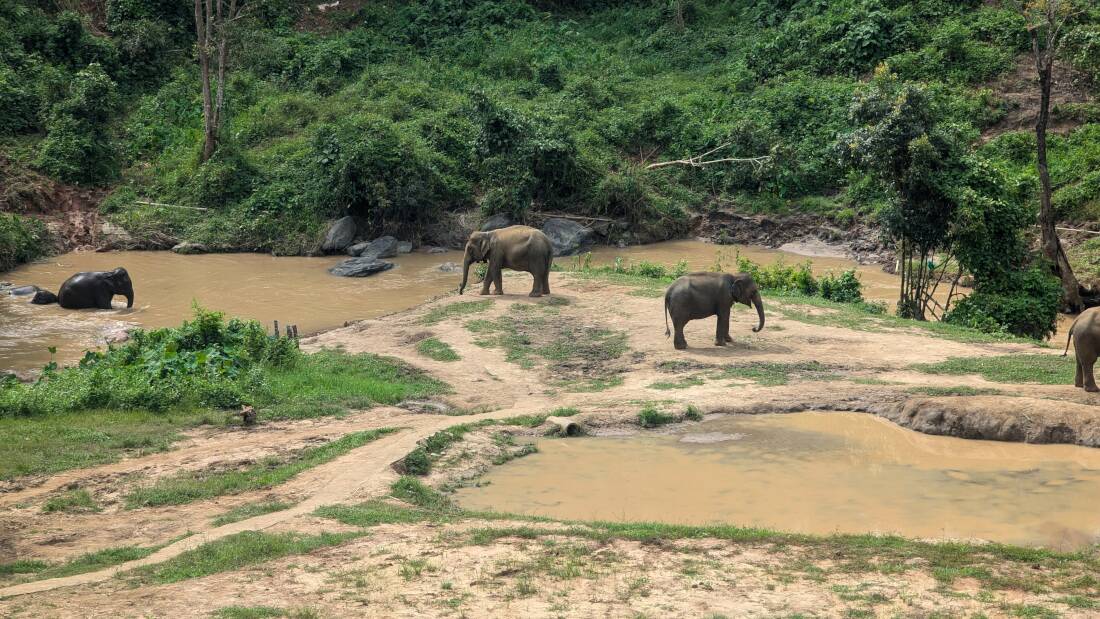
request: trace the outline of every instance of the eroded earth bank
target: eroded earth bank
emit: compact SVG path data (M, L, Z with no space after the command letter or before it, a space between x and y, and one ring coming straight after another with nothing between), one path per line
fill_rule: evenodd
M589 434L668 433L729 416L810 411L866 413L923 433L978 439L1100 447L1100 397L1072 387L1072 362L1058 358L1062 351L1020 341L1002 342L940 325L921 326L802 298L765 296L768 324L758 335L750 332L755 316L745 307L733 314L733 345L713 347L713 319L689 323L689 350L674 351L662 325L662 287L636 279L553 273L551 298L529 299L527 275L506 275L504 296L445 296L418 308L327 332L304 341L303 348L367 352L401 359L450 386L447 393L428 399L308 419L191 430L173 449L90 468L9 480L0 489L0 614L7 616L332 616L740 617L745 616L1096 616L1100 591L1099 520L1063 550L861 534L821 535L738 528L739 522L701 526L568 521L463 510L453 502L453 489L479 484L487 471L531 452L530 440L562 429L546 416L573 420ZM185 501L134 500L134 491L172 476L251 470L355 434L360 442L327 460L320 457L267 485ZM54 509L78 491L94 509Z

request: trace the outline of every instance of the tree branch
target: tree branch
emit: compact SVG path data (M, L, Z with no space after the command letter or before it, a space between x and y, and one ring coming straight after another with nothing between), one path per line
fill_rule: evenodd
M655 169L675 165L685 165L693 167L702 167L708 165L719 163L750 163L756 171L762 168L764 164L772 160L772 156L763 156L744 158L738 158L730 157L706 160L706 158L714 153L731 145L729 142L722 144L715 148L698 155L684 159L659 162L647 165L645 169Z

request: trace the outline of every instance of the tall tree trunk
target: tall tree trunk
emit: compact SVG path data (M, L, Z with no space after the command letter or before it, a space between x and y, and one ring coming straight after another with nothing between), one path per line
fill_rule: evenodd
M1053 54L1040 54L1036 41L1034 47L1041 92L1040 108L1035 128L1037 143L1037 168L1041 185L1039 223L1041 231L1043 253L1050 263L1054 274L1061 279L1065 309L1071 312L1080 312L1083 308L1079 285L1066 256L1055 228L1055 217L1052 205L1052 191L1047 159L1046 133L1049 120L1049 109L1052 84Z
M210 51L209 47L212 29L212 13L210 3L215 0L194 0L197 43L197 49L199 58L203 103L204 131L204 142L202 158L202 162L209 160L217 147L217 137L210 81L211 77L210 56Z

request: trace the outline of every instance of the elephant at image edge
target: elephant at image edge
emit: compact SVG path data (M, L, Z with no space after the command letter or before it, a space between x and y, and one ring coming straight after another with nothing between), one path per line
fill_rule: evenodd
M746 273L730 274L726 273L700 272L682 276L670 285L665 294L665 304L666 338L671 334L668 325L668 317L671 316L675 333L674 345L676 349L685 349L687 344L682 331L687 322L712 316L718 316L715 345L722 346L733 341L729 334L729 322L732 305L736 302L749 306L755 305L760 323L751 330L758 333L765 325L765 317L761 297L754 280Z
M491 282L495 287L495 294L502 294L502 269L507 268L518 271L526 271L532 274L534 282L530 296L537 297L550 294L549 274L553 258L552 245L544 233L531 227L516 225L487 232L476 231L471 234L465 248L462 280L459 290L461 295L467 284L470 265L475 262L488 262L488 267L480 294L485 295L489 294Z
M1082 387L1089 392L1096 392L1100 391L1096 383L1093 371L1094 365L1100 352L1100 307L1088 309L1081 313L1074 322L1069 331L1064 356L1068 354L1070 339L1074 342L1076 362L1075 387Z
M110 271L80 272L67 279L62 285L57 296L59 305L67 309L84 309L88 308L111 309L111 302L114 295L123 295L126 299L128 308L133 307L134 295L132 283L126 270L120 267Z

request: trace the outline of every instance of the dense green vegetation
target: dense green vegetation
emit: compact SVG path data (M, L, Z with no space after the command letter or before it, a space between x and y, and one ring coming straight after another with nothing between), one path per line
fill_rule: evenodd
M30 0L14 0L0 10L0 145L22 166L35 168L61 181L116 187L102 208L139 235L156 230L222 247L298 252L312 248L323 221L345 212L362 216L377 228L410 233L422 232L440 210L474 208L520 216L529 209L562 210L623 219L660 237L684 230L686 212L726 206L747 210L820 212L846 224L887 204L885 189L848 169L830 150L836 136L855 127L847 111L865 76L883 62L903 81L922 82L937 101L938 120L957 126L970 140L1004 116L1006 105L982 86L1010 69L1027 44L1022 19L996 4L975 0L687 1L679 20L668 2L429 0L359 3L321 15L309 3L287 0L259 3L234 24L222 146L212 159L200 165L201 105L189 3L178 0L101 0L97 19ZM1096 125L1088 125L1054 145L1053 167L1064 217L1083 220L1096 210ZM1065 53L1090 88L1097 80L1098 15L1095 6L1081 16ZM721 166L644 171L643 163L695 154L728 142L722 156L773 156L765 167ZM1033 189L1025 134L1006 134L982 150ZM136 207L135 196L212 211ZM1059 111L1083 122L1096 122L1094 105Z
M22 263L30 261L44 254L47 250L48 233L43 223L37 219L10 214L0 213L0 271L6 271Z

